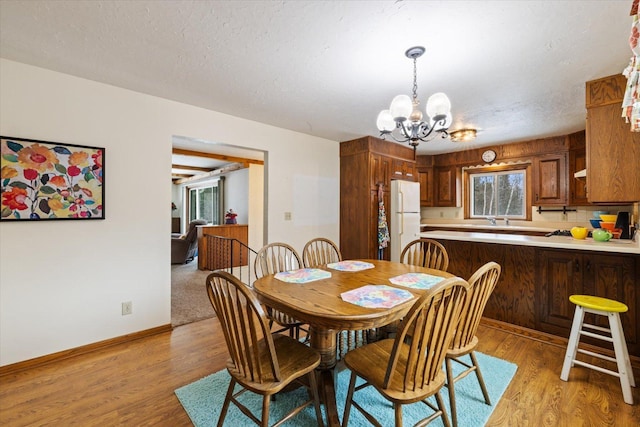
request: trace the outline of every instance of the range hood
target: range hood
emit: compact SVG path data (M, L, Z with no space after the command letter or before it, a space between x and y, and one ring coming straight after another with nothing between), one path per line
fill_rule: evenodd
M585 178L586 176L586 169L583 169L574 173L574 178Z

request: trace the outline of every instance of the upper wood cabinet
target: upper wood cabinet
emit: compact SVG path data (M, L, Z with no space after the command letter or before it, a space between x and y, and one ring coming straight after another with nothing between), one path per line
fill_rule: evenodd
M417 167L418 179L419 184L420 182L420 206L430 207L434 205L434 196L433 174L434 172L433 167Z
M621 116L621 109L626 83L626 78L620 74L586 82L586 104L587 110L586 143L587 183L588 200L593 203L629 203L640 201L640 133L631 132L630 127Z
M431 155L424 155L416 157L416 168L419 184L420 182L420 205L426 207L430 207L434 206L434 172L433 163L434 157Z
M590 204L587 198L587 194L586 177L579 178L575 178L574 174L579 171L586 169L586 159L585 132L579 132L566 136L569 140L569 171L568 175L569 185L569 205L574 206L584 206Z
M434 193L435 197L434 204L439 207L460 207L460 192L458 188L460 184L459 168L455 166L449 166L445 167L434 167Z
M412 181L417 181L416 168L416 164L414 160L392 159L392 175L391 179L398 179Z
M567 195L568 191L567 182L567 153L544 155L534 158L532 189L533 193L532 204L537 206L556 205L566 205L568 200Z
M392 172L392 159L386 156L379 154L369 153L371 177L371 189L377 189L378 184L382 184L386 187L390 185L390 183Z

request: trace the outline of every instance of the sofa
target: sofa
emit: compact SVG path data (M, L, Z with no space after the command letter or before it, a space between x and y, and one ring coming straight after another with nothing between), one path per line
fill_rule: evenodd
M191 262L194 258L196 254L198 242L197 229L197 225L207 225L207 220L197 219L190 222L187 233L183 236L177 237L172 236L171 241L171 264L185 264Z

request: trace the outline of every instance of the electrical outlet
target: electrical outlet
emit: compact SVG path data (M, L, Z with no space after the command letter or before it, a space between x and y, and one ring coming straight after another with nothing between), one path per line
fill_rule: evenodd
M122 302L122 315L128 315L132 314L132 302L130 301L128 302Z
M290 212L284 212L284 220L286 221L290 221L292 218L292 213Z

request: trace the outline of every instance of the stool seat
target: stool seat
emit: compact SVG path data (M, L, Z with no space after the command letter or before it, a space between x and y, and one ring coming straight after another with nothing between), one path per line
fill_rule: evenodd
M628 311L628 307L623 303L610 299L588 295L570 295L569 300L576 305L573 321L560 379L567 382L572 366L578 365L620 378L624 402L633 406L633 399L631 387L635 387L635 382L622 326L620 314ZM580 339L583 335L590 338L597 339L613 344L615 359L600 352L587 350L579 347ZM618 371L608 369L577 358L578 353L615 363ZM609 323L609 328L584 322L586 313L606 317Z
M571 295L569 298L572 303L588 308L608 312L614 312L623 313L628 311L627 305L618 301L605 298L588 295Z

